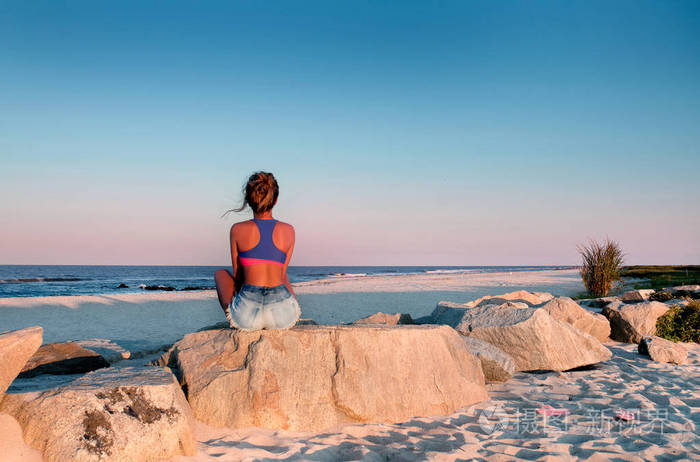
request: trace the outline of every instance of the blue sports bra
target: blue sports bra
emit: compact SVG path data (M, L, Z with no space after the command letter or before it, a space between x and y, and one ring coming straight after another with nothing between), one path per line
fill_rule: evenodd
M286 253L277 248L273 241L273 232L278 220L270 219L259 219L253 218L253 222L257 225L260 237L258 242L255 247L247 251L239 252L239 258L242 265L247 266L258 264L271 264L283 266L286 261Z

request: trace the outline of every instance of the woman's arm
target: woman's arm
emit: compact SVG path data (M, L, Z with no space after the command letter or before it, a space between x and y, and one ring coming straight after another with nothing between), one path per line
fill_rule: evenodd
M234 281L234 295L238 293L243 284L243 274L242 267L238 263L238 254L237 245L235 237L235 225L232 225L230 232L230 246L232 265L232 273Z
M283 270L284 278L284 283L287 288L292 294L296 300L296 295L292 287L287 273L287 269L291 259L294 248L295 242L295 233L294 229L290 224L291 234L291 245L288 251L287 250L287 255Z

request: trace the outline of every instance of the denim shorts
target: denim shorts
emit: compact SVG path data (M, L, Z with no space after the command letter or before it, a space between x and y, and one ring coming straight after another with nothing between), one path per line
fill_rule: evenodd
M284 284L273 287L267 287L244 284L241 289L235 296L226 312L227 318L231 327L246 330L271 329L286 329L295 325L301 314L300 307L296 299Z

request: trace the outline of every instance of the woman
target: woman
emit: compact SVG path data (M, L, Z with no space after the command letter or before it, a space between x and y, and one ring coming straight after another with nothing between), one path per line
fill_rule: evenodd
M293 326L300 317L300 308L287 275L287 270L293 251L295 240L294 228L290 225L273 219L271 211L277 200L279 192L277 181L271 173L257 172L250 176L244 188L244 202L241 207L232 211L241 212L247 205L253 210L254 219L233 224L230 233L230 244L233 274L226 270L219 270L214 274L219 301L232 328L246 330L269 329L285 329Z

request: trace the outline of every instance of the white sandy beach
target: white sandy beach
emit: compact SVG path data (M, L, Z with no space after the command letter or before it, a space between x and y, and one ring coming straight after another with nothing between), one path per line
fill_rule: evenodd
M700 345L689 344L688 362L681 366L653 362L637 353L637 345L610 342L605 344L613 353L613 359L585 370L536 374L518 373L507 382L487 384L490 400L445 416L417 418L398 425L352 425L317 434L251 428L238 430L214 428L198 423L199 452L196 456L175 458L179 462L224 460L228 461L291 460L330 461L353 460L379 461L466 460L503 461L526 460L558 461L575 460L600 461L698 460L700 454ZM549 416L547 424L535 410L546 404L571 411L567 418ZM627 423L612 419L617 408L635 410L638 420Z

